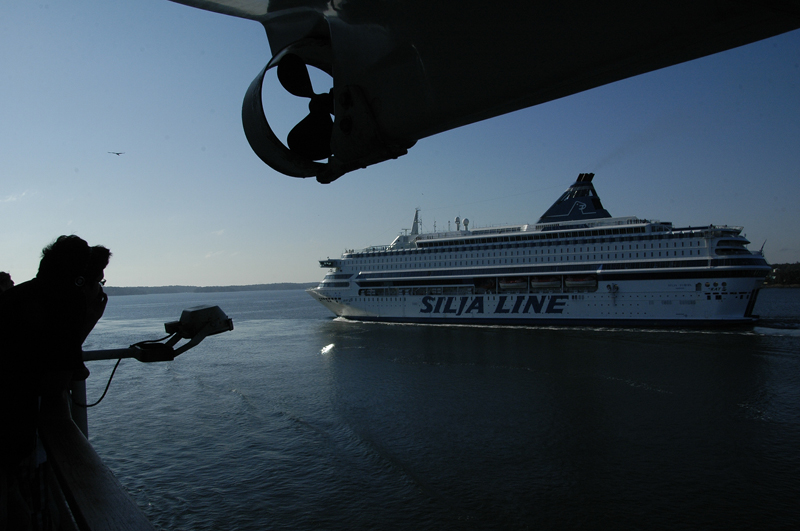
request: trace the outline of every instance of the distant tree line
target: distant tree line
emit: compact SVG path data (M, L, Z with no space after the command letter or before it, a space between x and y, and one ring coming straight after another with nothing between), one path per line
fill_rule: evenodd
M786 286L791 285L800 286L800 263L772 264L773 270L767 277L766 282L767 285L781 285Z
M305 289L317 286L318 282L312 283L281 283L246 285L224 286L208 286L204 287L175 285L167 286L121 287L106 286L104 290L109 296L124 295L160 294L179 293L200 293L223 292L258 291L273 290L282 290Z

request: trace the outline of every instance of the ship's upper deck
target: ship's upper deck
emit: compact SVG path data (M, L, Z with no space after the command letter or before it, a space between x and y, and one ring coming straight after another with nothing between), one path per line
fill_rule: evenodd
M457 230L453 230L424 233L420 230L419 209L415 213L412 229L396 237L392 244L372 246L359 250L346 250L340 259L328 259L319 261L322 267L339 267L343 261L368 257L437 252L465 252L524 247L561 246L611 243L616 242L634 243L654 240L695 238L707 240L705 247L728 247L727 254L750 254L744 246L750 242L741 236L742 227L712 226L675 228L672 223L638 218L634 216L613 217L603 208L591 182L593 174L581 174L554 205L534 224L522 224L468 229L468 220L463 220L463 230L457 217L456 222Z

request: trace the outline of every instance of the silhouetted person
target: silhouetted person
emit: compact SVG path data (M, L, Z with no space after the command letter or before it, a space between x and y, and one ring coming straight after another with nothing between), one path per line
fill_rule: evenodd
M9 273L5 272L0 272L0 293L4 292L14 286L14 283Z
M103 246L90 247L83 239L73 235L60 237L44 248L36 278L0 293L0 363L3 369L0 390L3 423L0 432L3 480L8 482L8 522L10 526L25 525L14 518L25 518L24 510L36 511L37 507L25 507L19 503L36 505L36 496L25 498L25 483L30 480L38 463L42 461L41 451L37 452L37 424L42 401L57 399L65 393L71 380L84 380L89 373L82 361L82 344L103 313L108 299L102 289L104 270L112 253Z

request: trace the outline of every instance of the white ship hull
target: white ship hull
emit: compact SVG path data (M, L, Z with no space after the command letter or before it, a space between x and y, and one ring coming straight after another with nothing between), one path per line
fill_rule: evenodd
M318 287L307 292L340 318L368 321L463 324L627 326L715 326L753 323L758 318L751 314L760 288L770 268L761 254L748 251L740 228L723 226L673 228L671 224L632 218L611 218L596 197L589 174L576 182L535 226L527 225L440 233L418 234L416 215L411 235L399 236L392 245L347 252L339 259L319 261L331 271Z
M309 294L338 316L354 320L417 323L532 325L665 326L669 325L702 326L745 324L755 322L752 310L761 280L745 279L721 279L718 286L705 287L704 279L689 279L679 281L624 281L617 283L600 283L602 288L594 292L560 291L520 293L415 295L358 296L342 294L336 297L327 296L317 288L308 289ZM617 292L611 293L605 285L617 286ZM696 290L696 284L701 284L701 291ZM724 288L720 287L722 282L728 285Z

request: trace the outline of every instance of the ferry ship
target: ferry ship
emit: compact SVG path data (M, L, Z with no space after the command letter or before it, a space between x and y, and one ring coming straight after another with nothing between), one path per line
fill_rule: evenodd
M455 231L421 233L418 209L409 233L398 235L391 244L344 252L341 258L320 260L320 266L330 269L318 286L307 292L337 316L351 320L412 323L523 325L656 326L703 326L740 325L754 322L753 308L759 291L770 269L761 251L750 251L742 228L716 225L678 228L670 223L630 217L612 217L603 206L592 182L594 173L583 173L535 224L469 229L469 219L455 218Z

